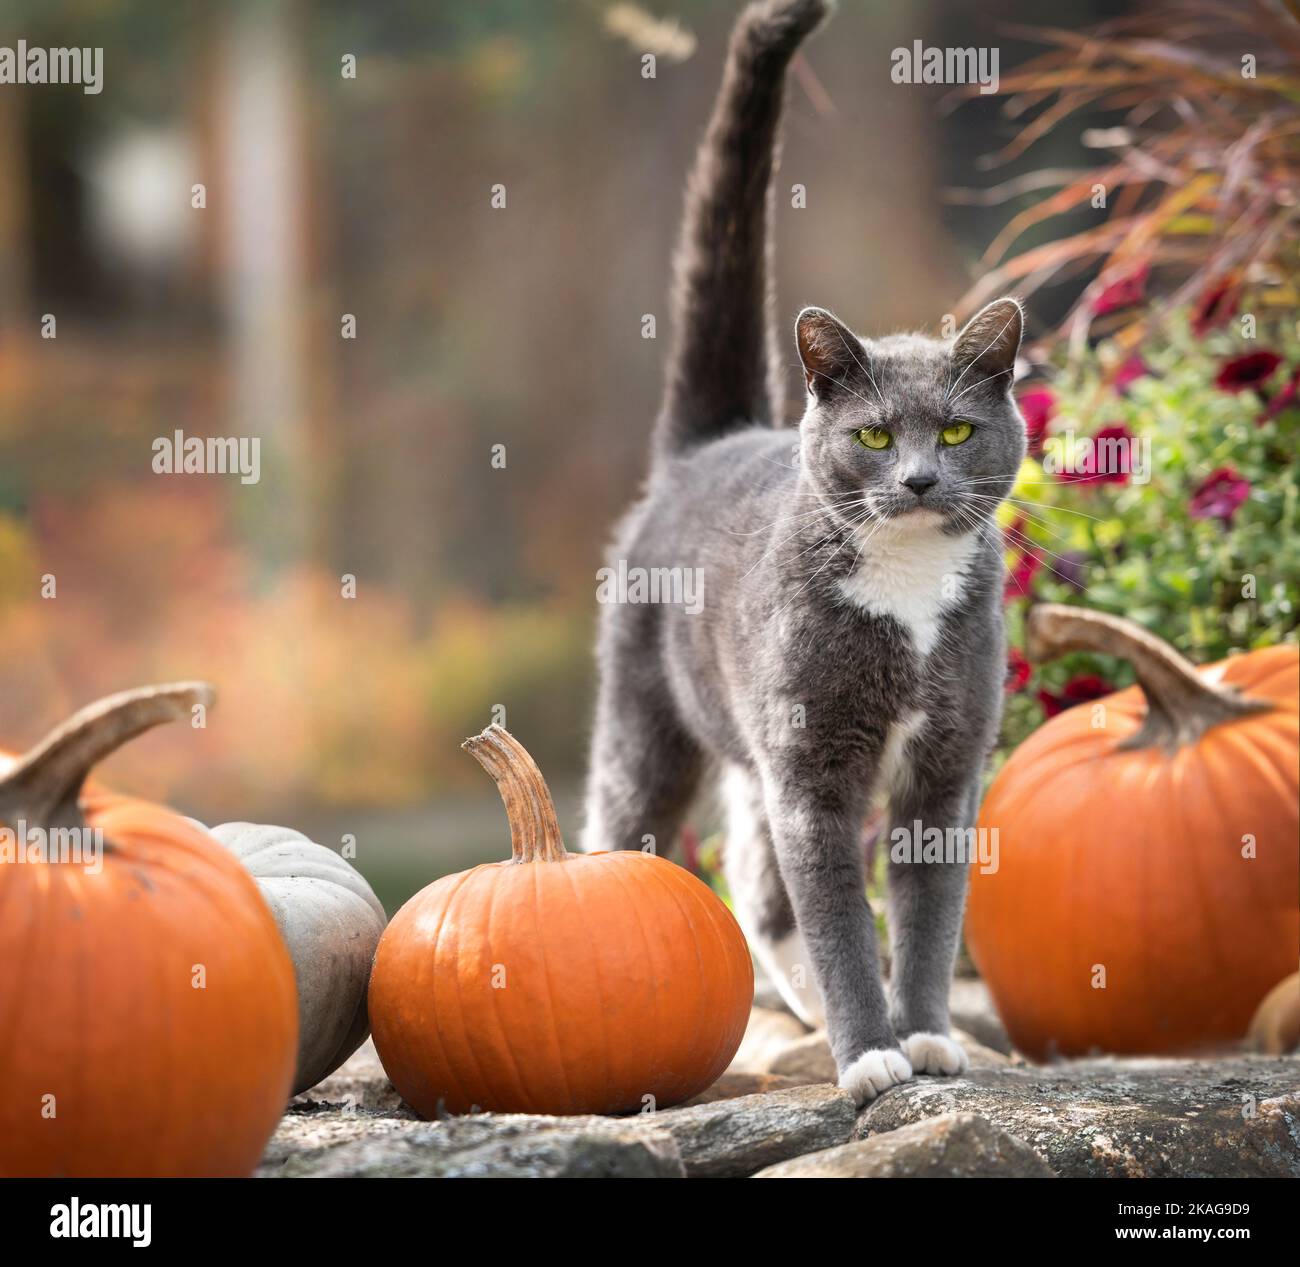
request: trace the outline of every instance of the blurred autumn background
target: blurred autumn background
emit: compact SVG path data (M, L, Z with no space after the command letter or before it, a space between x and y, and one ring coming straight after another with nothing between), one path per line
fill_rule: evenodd
M18 748L95 696L150 681L203 676L220 691L207 731L149 735L110 764L105 778L214 822L243 818L292 824L329 846L354 834L359 864L389 908L439 874L502 855L508 836L489 786L458 745L500 710L552 779L567 833L574 834L591 696L595 574L609 529L638 483L666 345L665 287L684 174L716 87L735 4L655 0L642 7L599 0L175 5L157 0L9 0L0 23L0 44L103 46L105 88L0 85L0 737ZM806 185L807 207L777 198L779 312L825 303L867 333L937 324L981 283L1029 295L1040 385L1031 425L1181 429L1194 413L1205 445L1179 441L1165 487L1041 488L1005 524L1015 585L1150 617L1189 655L1226 649L1295 634L1295 572L1274 559L1272 606L1246 619L1224 586L1295 521L1285 390L1294 401L1295 47L1269 33L1258 54L1283 59L1289 82L1226 86L1191 51L1259 37L1258 5L1182 6L1192 61L1148 50L1112 65L1078 33L1108 20L1126 38L1142 9L1101 0L998 0L842 0L835 26L800 58L791 85L781 186ZM890 81L890 49L912 43L999 47L1003 90L990 96ZM153 442L175 432L261 438L261 477L153 474ZM1012 657L1013 723L1021 732L1124 670L1068 665L1033 683ZM1226 389L1216 376L1245 353L1227 323L1260 292L1271 296L1258 336L1277 359ZM1162 581L1133 541L1147 533L1174 553ZM1124 201L1100 210L1087 197L1098 170ZM642 52L658 52L656 78L642 77ZM656 340L642 338L644 314L660 317ZM789 415L801 408L792 364ZM1169 504L1187 512L1173 538Z

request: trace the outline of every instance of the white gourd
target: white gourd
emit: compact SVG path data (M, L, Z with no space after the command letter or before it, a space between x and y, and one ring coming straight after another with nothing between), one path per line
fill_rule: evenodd
M384 908L363 876L337 853L286 827L233 822L207 829L214 838L233 852L252 874L272 912L293 961L298 992L300 1033L294 1095L306 1091L338 1068L368 1036L367 989L376 947L387 922Z

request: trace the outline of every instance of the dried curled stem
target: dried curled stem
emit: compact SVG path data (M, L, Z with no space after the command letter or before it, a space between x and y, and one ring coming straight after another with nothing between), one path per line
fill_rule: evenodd
M521 743L502 727L494 723L477 735L461 744L495 780L506 810L511 832L512 862L563 861L568 855L563 843L552 798L544 778L534 760Z
M0 781L0 820L12 822L19 819L46 827L83 825L78 802L81 789L92 768L129 740L158 724L186 717L196 705L209 706L215 697L212 686L202 682L186 682L145 687L112 695L87 706L50 732L41 742L25 754Z
M1213 726L1270 710L1271 702L1244 697L1232 689L1206 681L1193 664L1165 642L1130 620L1078 607L1050 603L1033 606L1026 622L1026 655L1037 664L1072 651L1088 651L1114 655L1131 663L1147 700L1147 714L1140 728L1119 746L1125 750L1160 746L1169 752L1194 741Z

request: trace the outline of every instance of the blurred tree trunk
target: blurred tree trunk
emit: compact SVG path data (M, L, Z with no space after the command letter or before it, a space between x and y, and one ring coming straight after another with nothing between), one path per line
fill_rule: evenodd
M880 335L893 329L922 328L933 332L967 286L958 251L945 229L942 196L943 175L936 160L937 101L948 88L891 82L891 51L920 39L932 45L946 42L934 0L915 0L907 5L843 5L825 37L810 44L805 59L830 101L800 74L791 87L786 149L778 180L778 268L781 275L782 312L789 318L802 302L830 306L865 335ZM789 403L795 415L802 409L802 387L793 371L788 380ZM791 208L791 185L798 182L806 184L808 208L798 211Z
M232 430L261 439L262 484L248 502L255 507L248 520L266 562L273 565L296 559L307 543L310 454L306 422L306 348L323 335L304 330L306 262L303 93L296 54L307 45L298 5L267 5L247 0L231 7L221 29L216 88L219 165L209 201L219 209L224 264L222 301L228 334L232 385Z
M28 225L27 152L23 121L22 94L11 89L0 94L0 155L5 156L0 171L0 416L21 412L28 382L27 361L33 331L29 328L27 263L30 253L27 232Z

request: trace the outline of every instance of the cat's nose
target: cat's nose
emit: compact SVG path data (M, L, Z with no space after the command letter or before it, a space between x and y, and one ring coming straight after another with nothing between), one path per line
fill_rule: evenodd
M905 478L901 483L919 497L923 496L926 491L938 482L937 477L927 473L918 473Z

